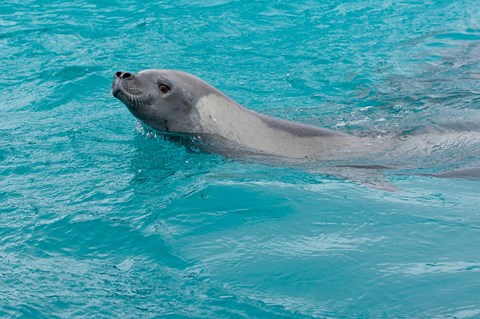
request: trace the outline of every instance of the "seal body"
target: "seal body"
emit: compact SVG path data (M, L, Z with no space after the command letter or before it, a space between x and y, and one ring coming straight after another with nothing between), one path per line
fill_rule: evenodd
M366 153L377 152L382 149L378 142L370 138L359 137L330 130L276 118L252 111L239 104L212 86L197 77L183 72L170 70L145 70L136 74L125 72L117 72L112 83L112 94L125 104L133 115L149 127L161 132L176 133L199 140L204 150L217 152L226 155L245 153L280 157L294 159L305 159L323 161L338 159L354 159Z

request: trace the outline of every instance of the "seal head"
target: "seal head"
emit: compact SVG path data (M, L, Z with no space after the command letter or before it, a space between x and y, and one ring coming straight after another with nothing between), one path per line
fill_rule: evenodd
M219 96L223 94L205 82L189 74L177 71L169 70L145 70L136 74L134 73L120 71L115 73L114 79L112 85L112 94L127 106L131 113L145 124L154 129L165 132L197 133L201 133L201 128L194 108L197 101L208 92L215 91Z

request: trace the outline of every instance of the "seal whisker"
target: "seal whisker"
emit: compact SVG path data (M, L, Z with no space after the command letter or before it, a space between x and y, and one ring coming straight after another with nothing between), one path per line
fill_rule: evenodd
M145 102L140 96L133 95L128 92L125 91L124 94L131 102L132 105L136 107L140 107L144 106Z
M143 107L145 104L144 98L143 100L140 96L135 96L137 97L134 97L136 104L137 107Z
M134 106L139 107L138 98L136 96L132 96L132 101L134 105Z

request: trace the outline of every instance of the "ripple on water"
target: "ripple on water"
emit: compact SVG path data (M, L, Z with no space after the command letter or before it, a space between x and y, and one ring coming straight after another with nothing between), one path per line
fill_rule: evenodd
M0 109L0 301L0 317L103 318L474 318L479 316L478 240L480 233L478 181L448 180L413 174L474 167L478 164L479 41L478 4L471 1L444 2L392 1L341 3L337 1L255 2L234 1L151 3L128 1L106 3L28 0L0 2ZM376 191L351 182L296 169L225 160L210 154L189 154L182 147L137 131L134 117L109 93L113 72L150 68L179 68L202 77L238 101L255 110L293 120L360 134L416 136L427 124L431 136L420 143L402 144L404 157L389 153L382 159L402 163L403 170L386 176L400 191L393 193ZM448 132L440 140L434 132Z

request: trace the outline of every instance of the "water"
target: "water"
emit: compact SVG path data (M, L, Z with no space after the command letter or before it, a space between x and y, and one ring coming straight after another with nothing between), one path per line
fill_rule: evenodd
M442 1L297 1L293 2L209 1L6 1L0 2L0 269L0 318L480 318L480 213L479 182L475 180L441 179L412 174L386 176L397 192L382 192L348 181L296 169L226 160L213 155L190 153L167 141L145 137L136 127L134 118L109 92L114 71L165 68L185 70L208 81L239 102L267 114L357 134L400 133L441 122L449 122L478 130L480 101L480 2L476 0ZM432 153L412 153L401 161L416 169L439 170L480 166L480 141L466 131L462 138L447 141Z

